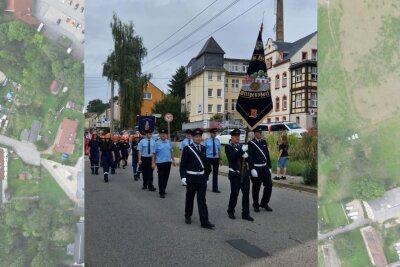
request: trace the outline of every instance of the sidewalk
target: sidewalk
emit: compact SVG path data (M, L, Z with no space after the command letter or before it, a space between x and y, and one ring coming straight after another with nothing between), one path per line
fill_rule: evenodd
M317 194L318 188L314 186L310 186L306 185L303 184L303 178L300 176L294 176L286 175L286 180L272 180L273 184L273 186L289 188L300 191L303 191L311 193ZM223 176L228 176L228 166L223 165L219 167L219 174ZM175 158L175 162L179 163L179 158ZM271 177L275 177L275 173L273 173Z

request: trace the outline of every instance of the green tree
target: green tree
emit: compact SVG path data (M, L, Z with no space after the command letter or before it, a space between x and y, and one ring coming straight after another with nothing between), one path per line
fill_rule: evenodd
M370 176L366 176L361 178L354 181L352 187L353 197L356 199L366 200L370 200L382 197L384 195L385 191L384 184L375 180L371 177Z
M104 76L110 75L109 79L114 80L119 84L120 114L120 123L122 128L132 127L136 122L136 116L140 113L140 109L143 99L143 92L144 86L150 78L150 75L142 74L142 60L147 55L147 51L143 44L142 38L135 33L133 23L129 22L128 24L122 23L114 12L112 21L110 25L114 42L114 50L109 57L113 57L110 60L112 68L110 72L106 72Z
M179 98L182 99L185 97L185 82L187 78L187 74L186 69L184 66L180 66L176 71L176 72L172 77L172 78L169 82L168 87L170 88L169 93L174 96Z
M7 6L7 0L0 0L0 12L4 12L2 11L5 10Z
M8 39L11 41L21 41L19 42L25 41L27 44L29 40L30 41L36 32L35 31L32 27L18 20L14 20L9 23Z
M87 112L94 112L98 114L100 114L106 110L107 106L107 104L102 102L103 101L99 99L95 99L90 101L89 100L87 107Z
M172 132L181 130L183 122L188 122L188 112L181 112L181 101L179 97L175 97L169 94L165 98L160 101L156 103L152 111L153 114L162 114L162 116L167 113L171 113L174 118L170 125L170 131ZM163 118L157 119L157 125L159 128L163 128L167 129L167 122Z

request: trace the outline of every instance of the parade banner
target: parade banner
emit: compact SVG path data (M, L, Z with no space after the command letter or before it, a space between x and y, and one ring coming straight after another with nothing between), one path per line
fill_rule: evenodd
M250 62L246 77L243 82L243 85L239 94L236 109L250 129L253 130L272 110L273 106L270 88L270 84L268 80L267 71L264 56L264 50L262 38L262 30L263 26L261 25L257 40L251 61Z
M144 135L145 131L150 129L153 133L154 129L155 123L155 117L153 116L139 116L138 124L139 128L139 132L143 135Z

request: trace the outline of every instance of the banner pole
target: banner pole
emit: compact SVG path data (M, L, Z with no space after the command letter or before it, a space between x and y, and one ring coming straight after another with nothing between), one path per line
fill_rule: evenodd
M244 175L244 171L246 164L246 159L242 159L241 174L242 174L241 177ZM247 138L248 140L249 128L250 127L246 127L245 134L245 142L246 146L248 142Z

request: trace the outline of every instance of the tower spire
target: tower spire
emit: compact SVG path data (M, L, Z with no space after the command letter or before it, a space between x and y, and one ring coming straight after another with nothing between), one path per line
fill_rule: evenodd
M276 15L276 41L281 42L285 41L284 40L284 24L283 5L283 0L277 0L276 3L277 4L276 9L277 10Z

